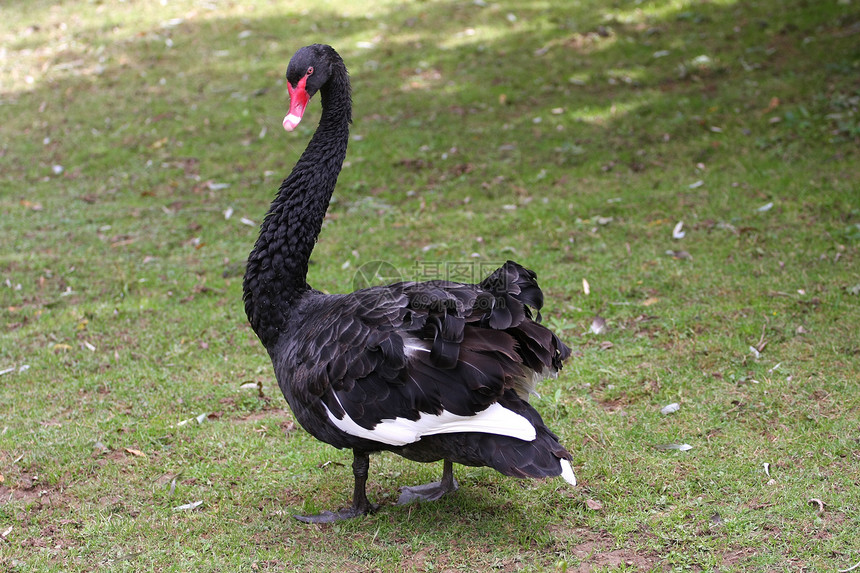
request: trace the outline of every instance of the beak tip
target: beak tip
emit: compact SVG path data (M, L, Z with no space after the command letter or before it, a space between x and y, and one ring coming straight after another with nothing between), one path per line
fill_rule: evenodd
M283 126L285 130L289 132L294 130L301 121L301 116L298 116L291 113L286 116L283 121Z

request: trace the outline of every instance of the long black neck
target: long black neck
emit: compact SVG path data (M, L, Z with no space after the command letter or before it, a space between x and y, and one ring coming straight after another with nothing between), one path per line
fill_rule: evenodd
M351 99L349 82L345 66L338 58L327 83L320 90L322 114L317 130L291 173L283 182L267 213L253 251L249 255L244 284L245 309L253 329L267 348L276 341L289 316L290 308L304 294L311 290L306 281L310 256L321 229L322 223L346 154L351 118Z

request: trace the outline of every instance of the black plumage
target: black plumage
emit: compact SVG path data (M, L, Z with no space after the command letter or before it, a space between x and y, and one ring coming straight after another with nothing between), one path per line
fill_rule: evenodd
M297 517L314 523L362 515L373 509L365 494L369 453L386 449L418 462L445 461L442 481L405 489L400 501L435 499L456 488L451 463L491 467L509 476L538 478L561 475L575 484L569 454L527 400L539 377L555 373L571 352L551 331L539 324L543 296L533 272L510 260L477 285L444 281L408 282L364 289L345 295L325 295L311 288L306 281L309 259L346 153L352 105L347 72L340 56L330 46L314 45L299 49L286 70L292 105L283 125L289 130L296 126L310 97L319 91L323 109L319 126L290 175L283 181L264 221L248 261L244 284L244 301L248 320L271 356L278 383L298 422L315 437L338 448L353 449L355 484L353 505L341 512Z

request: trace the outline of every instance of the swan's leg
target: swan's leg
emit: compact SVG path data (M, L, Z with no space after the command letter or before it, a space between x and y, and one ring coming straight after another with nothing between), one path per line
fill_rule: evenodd
M366 494L366 487L369 465L369 455L365 452L354 450L353 470L355 481L352 507L342 509L337 512L323 511L316 515L295 515L294 517L300 521L307 523L328 523L363 516L377 510L379 506L370 503Z
M453 476L453 466L452 462L444 459L443 474L440 481L417 486L405 487L400 488L401 493L397 503L401 505L417 501L421 502L439 500L443 495L457 490L459 486Z

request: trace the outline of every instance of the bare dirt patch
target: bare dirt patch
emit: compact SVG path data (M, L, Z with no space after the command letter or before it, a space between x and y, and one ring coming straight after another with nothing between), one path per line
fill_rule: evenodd
M3 538L5 542L24 548L37 548L59 553L80 544L75 533L82 525L70 516L80 505L78 500L65 492L63 485L46 485L27 475L20 477L14 487L0 486L0 507L8 506L16 512L16 516ZM34 536L34 526L39 530Z
M747 547L735 550L727 551L722 557L723 564L728 568L734 568L740 566L756 553L756 549Z
M564 531L563 537L580 540L564 547L572 559L580 560L580 563L568 570L577 573L589 573L597 568L607 568L631 567L638 571L650 571L659 569L660 557L631 547L636 544L631 540L628 547L616 548L614 538L605 531L593 531L582 527Z
M7 504L18 505L32 509L39 509L57 507L68 507L69 498L63 493L61 488L45 486L36 482L29 481L25 475L19 482L19 487L12 488L5 486L0 486L0 506Z

